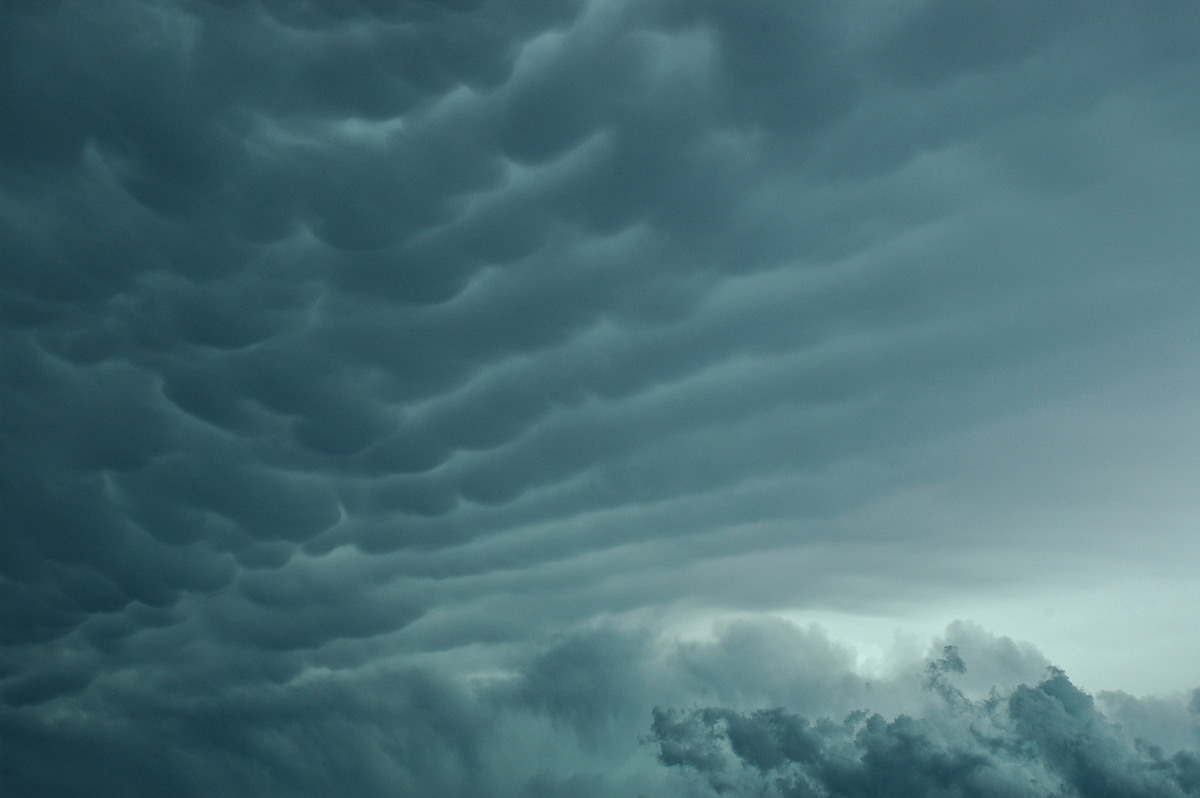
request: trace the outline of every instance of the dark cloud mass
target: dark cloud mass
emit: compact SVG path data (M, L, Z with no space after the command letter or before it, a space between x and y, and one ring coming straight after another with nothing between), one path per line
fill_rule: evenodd
M6 796L649 795L1198 796L1196 680L1195 557L1200 249L1200 10L1186 2L858 0L5 0L0 3L0 794ZM1045 647L1076 683L1032 647L957 622L926 652L924 641L961 617Z
M782 709L759 709L747 714L715 707L687 711L655 709L651 739L658 744L660 763L701 773L715 794L808 796L1106 796L1181 796L1197 794L1200 761L1193 752L1180 751L1168 756L1157 746L1129 737L1097 711L1092 697L1076 688L1063 672L1054 668L1035 686L1022 684L1006 694L993 693L986 700L970 701L944 680L944 673L967 670L953 646L947 646L941 659L929 662L930 687L944 696L947 704L931 717L916 718L902 714L891 720L861 709L839 721L825 717L814 721Z

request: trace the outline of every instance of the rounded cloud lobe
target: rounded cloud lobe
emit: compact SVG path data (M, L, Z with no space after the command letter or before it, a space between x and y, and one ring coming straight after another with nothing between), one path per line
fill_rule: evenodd
M615 727L642 735L646 708L669 700L640 639L608 638L615 671L590 679L591 703L620 704L629 680L650 680L628 713L604 722L582 717L571 664L600 654L550 642L603 618L648 612L826 608L886 613L913 597L1053 576L1055 558L1128 555L1124 542L1074 526L1044 536L1048 523L1101 495L1186 513L1191 436L1175 422L1193 385L1181 341L1196 333L1194 249L1196 16L1172 4L903 3L879 14L861 3L406 0L65 0L0 7L0 519L0 724L14 747L12 794L76 794L89 779L118 795L161 783L180 793L318 795L330 791L549 794L615 789L611 782L494 763L496 734L570 726L599 751ZM691 660L677 653L723 701L740 702L734 649ZM527 685L507 693L479 675L528 665ZM372 754L310 756L343 733ZM122 784L93 769L107 756L131 765ZM1134 484L1088 453L1115 447ZM49 764L98 752L77 778ZM722 714L704 734L767 716ZM831 648L814 673L850 672ZM843 754L874 720L832 743ZM1108 422L1132 406L1127 437ZM852 683L810 677L835 695ZM1161 547L1188 551L1166 528ZM833 711L796 700L793 712ZM166 756L168 740L196 748Z

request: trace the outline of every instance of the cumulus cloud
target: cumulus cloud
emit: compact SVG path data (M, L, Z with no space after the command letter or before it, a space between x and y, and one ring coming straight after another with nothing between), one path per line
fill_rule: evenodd
M1056 667L1034 686L1023 684L1008 692L993 692L986 700L968 701L947 677L969 670L953 646L945 647L942 658L929 662L930 684L947 702L928 718L899 715L891 719L863 710L838 719L824 717L812 720L782 708L761 709L746 713L713 706L685 711L655 708L651 734L662 764L700 773L714 794L806 796L952 795L959 796L1181 796L1197 794L1200 761L1193 750L1166 754L1161 748L1128 736L1095 708L1093 697L1079 689Z

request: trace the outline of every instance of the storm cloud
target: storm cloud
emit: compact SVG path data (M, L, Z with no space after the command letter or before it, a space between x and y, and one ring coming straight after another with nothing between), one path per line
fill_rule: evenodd
M946 678L968 669L954 646L946 646L941 658L929 662L929 689L941 694L946 703L924 718L901 714L891 719L862 709L839 719L810 719L778 707L745 713L714 707L686 711L655 708L651 739L658 744L661 764L688 769L702 775L714 794L804 796L1080 796L1186 796L1200 792L1200 760L1194 751L1181 750L1169 755L1153 743L1131 737L1096 710L1093 697L1075 687L1062 671L1051 667L1043 680L972 702Z
M1037 785L1092 795L1091 777L1148 795L1194 794L1193 714L1181 692L1195 687L1198 430L1200 115L1200 13L1191 3L689 0L13 0L0 4L0 789L7 795L605 795L692 789L641 743L652 720L661 743L721 752L695 789L727 777L851 794L873 781L832 782L824 768L851 756L888 768L902 737L936 760L908 762L914 780L961 765L960 790L1017 789L1010 750L1032 751ZM861 717L868 677L930 658L926 643L961 617L1042 647L1074 681L1016 642L968 658L955 690L1000 690L924 716L900 699ZM772 742L806 718L814 754L747 753L738 730ZM959 733L986 721L999 749ZM1114 724L1160 743L1138 748Z

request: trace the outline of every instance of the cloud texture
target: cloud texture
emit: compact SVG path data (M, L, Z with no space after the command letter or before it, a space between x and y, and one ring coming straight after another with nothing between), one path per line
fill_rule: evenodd
M20 0L0 3L0 741L5 795L633 794L658 789L652 756L618 766L657 706L720 705L721 710L663 717L731 746L730 723L798 723L798 714L754 715L795 692L787 713L852 712L861 702L813 705L797 684L841 697L857 667L834 643L802 647L813 668L783 667L766 634L762 662L739 663L738 630L662 664L664 642L733 612L948 620L999 606L998 620L1048 618L1033 636L1062 640L1086 666L1119 648L1103 678L1147 674L1133 692L1180 690L1199 641L1189 628L1199 443L1195 421L1200 175L1200 15L1191 3L700 0ZM1038 683L1044 662L1000 708L966 707L1012 744L1042 746L1017 716L1077 689L1055 677ZM1128 717L1190 735L1185 703L1126 697ZM829 733L830 757L864 751L861 734L895 741L895 714ZM1188 766L1113 743L1131 763L1189 795ZM1084 790L1047 752L1037 778ZM793 758L774 769L819 780Z
M879 714L857 711L839 722L828 717L813 721L782 709L759 709L749 714L713 707L683 712L655 708L652 739L659 744L659 759L664 765L689 768L703 775L715 794L803 796L1081 796L1186 796L1200 792L1200 760L1193 751L1179 751L1167 757L1160 747L1127 736L1095 709L1093 698L1075 687L1062 671L1053 668L1036 686L1021 685L1004 695L993 693L988 699L972 703L944 679L946 673L967 670L954 647L947 647L941 659L930 663L930 686L942 693L948 704L931 718L900 715L889 721Z

